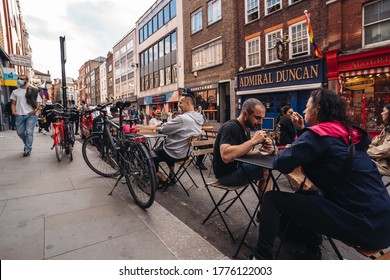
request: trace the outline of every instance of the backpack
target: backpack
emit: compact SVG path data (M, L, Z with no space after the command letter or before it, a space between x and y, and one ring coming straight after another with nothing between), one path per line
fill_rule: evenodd
M29 87L28 87L26 91L26 99L27 103L33 107L34 110L37 106L36 100L39 93L37 88Z

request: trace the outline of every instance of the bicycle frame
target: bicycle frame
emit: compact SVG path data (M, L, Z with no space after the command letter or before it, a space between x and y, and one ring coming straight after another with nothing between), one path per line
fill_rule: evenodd
M60 143L60 139L58 139L58 133L60 130L61 134L61 139L63 144L65 140L64 125L64 120L60 120L62 121L54 122L52 123L53 129L53 135L54 145L58 145Z

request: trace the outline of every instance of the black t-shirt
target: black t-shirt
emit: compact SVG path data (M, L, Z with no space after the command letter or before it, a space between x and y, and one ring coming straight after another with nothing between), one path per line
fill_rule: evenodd
M235 118L234 120L230 120L222 125L218 132L214 147L213 158L213 167L216 178L220 178L233 172L238 168L237 163L235 161L225 164L222 160L220 153L220 145L225 144L235 145L239 145L249 140L250 136L249 132L245 131L241 125Z

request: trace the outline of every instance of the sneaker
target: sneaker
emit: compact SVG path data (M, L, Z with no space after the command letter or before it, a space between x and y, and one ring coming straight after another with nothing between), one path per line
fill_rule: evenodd
M27 151L29 152L24 152L23 155L25 157L29 157L31 153L31 151Z
M197 168L198 168L202 170L207 170L207 168L202 161L199 165L198 163L196 164Z
M45 135L47 135L48 132L44 130L42 133Z

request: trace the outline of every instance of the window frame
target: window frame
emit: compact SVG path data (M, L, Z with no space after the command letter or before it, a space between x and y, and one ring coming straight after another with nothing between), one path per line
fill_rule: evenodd
M207 2L207 25L209 26L221 20L222 18L222 5L221 0L211 0ZM214 14L210 12L210 8L214 7L214 5L218 5L219 10L219 14L216 15L216 18L214 18ZM210 13L212 17L210 20ZM211 9L212 12L215 9Z
M223 42L220 37L210 42L192 49L191 56L191 72L193 72L209 68L223 64ZM199 65L194 65L195 62L199 62Z
M270 58L269 51L271 51L271 48L275 53L275 57L277 52L276 47L270 48L268 47L269 43L269 36L278 33L279 37L277 38L282 38L283 34L283 30L282 28L266 33L265 36L265 57L266 59L265 63L267 64L271 64L275 63L282 62L281 60L277 59L277 56L274 61L273 59L272 61L268 58ZM273 42L276 43L276 42L277 41Z
M364 5L363 4L362 13L362 47L366 48L369 47L375 47L384 45L388 45L390 43L390 39L377 42L375 42L367 44L366 41L366 28L370 26L378 26L382 23L390 22L390 17L385 19L379 19L375 22L373 23L365 24L365 11L368 6L383 2L382 0L378 0L378 1L371 2ZM381 34L381 32L378 33Z
M291 2L294 0L289 0L288 3L289 6L294 5L302 1L303 0L296 0L296 2Z
M280 7L280 8L276 10L272 11L269 11L268 2L268 1L272 1L273 0L264 0L264 8L265 14L266 16L272 14L281 10L282 10L282 0L274 0L274 1L278 1L280 2L271 6L272 7L277 6L279 3Z
M301 58L302 57L309 56L311 55L311 51L310 38L307 31L306 22L305 20L298 22L291 25L289 25L289 37L290 41L289 46L289 59ZM303 32L306 34L307 48L307 54L295 55L294 57L293 48L293 40L292 31L293 27L295 27L299 25L305 26L305 27Z
M245 46L245 54L246 64L246 68L252 68L256 67L261 66L261 51L260 36L257 36L257 37L247 40L246 39ZM249 44L255 41L258 41L258 56L259 62L258 64L250 65L249 64L250 61L249 56L255 54L253 53L249 54Z
M202 30L203 28L203 16L202 7L201 7L192 13L191 14L191 34L194 34ZM197 17L200 13L200 25L199 29L194 30L193 26L194 24L194 20L198 19L198 17Z
M255 21L260 19L260 0L245 0L245 22L246 24L251 23ZM248 17L249 19L248 9L247 11L248 7L248 1L257 1L257 11L258 17L255 19L249 20ZM251 14L252 15L254 12Z

